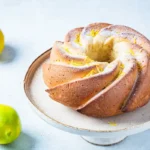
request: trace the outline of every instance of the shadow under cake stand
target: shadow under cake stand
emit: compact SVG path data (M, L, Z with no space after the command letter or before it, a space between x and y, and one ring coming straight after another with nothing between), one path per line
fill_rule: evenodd
M31 65L28 70L25 77L24 82L24 87L25 93L32 107L38 115L48 123L53 126L62 130L76 134L80 135L85 140L93 144L102 145L109 145L117 143L121 141L130 135L144 131L150 128L150 103L143 107L133 112L128 113L113 117L99 119L80 114L80 113L62 105L50 99L48 95L45 91L47 88L43 82L42 71L41 67L43 63L49 60L51 49L49 49L38 57Z

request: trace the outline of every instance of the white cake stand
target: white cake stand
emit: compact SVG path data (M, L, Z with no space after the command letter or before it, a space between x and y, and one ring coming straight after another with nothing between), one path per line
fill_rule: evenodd
M48 95L45 91L47 88L43 82L41 66L42 66L43 62L48 61L50 53L50 49L37 58L31 65L28 70L25 77L24 82L24 89L27 96L32 107L38 115L48 123L53 126L62 130L76 134L80 135L85 140L91 143L99 145L109 145L117 143L121 141L130 135L141 132L150 128L150 103L143 107L133 112L113 117L106 118L100 119L90 117L83 115L78 112L64 106L50 99Z

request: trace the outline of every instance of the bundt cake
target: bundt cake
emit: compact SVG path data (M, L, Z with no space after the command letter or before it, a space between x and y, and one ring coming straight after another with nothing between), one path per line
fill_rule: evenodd
M126 112L132 111L148 103L150 96L150 61L149 57L150 51L150 41L140 33L129 27L121 25L113 25L106 23L95 23L87 26L73 29L65 36L64 42L58 41L54 43L50 56L50 62L43 64L43 75L44 81L48 88L47 92L52 99L81 113L89 116L98 117L105 117L114 116Z

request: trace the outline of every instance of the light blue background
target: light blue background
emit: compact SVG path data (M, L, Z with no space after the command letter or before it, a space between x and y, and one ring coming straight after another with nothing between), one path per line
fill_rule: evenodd
M150 150L150 130L136 135L131 136L119 144L107 147L101 147L92 145L84 141L78 136L63 132L50 126L43 121L33 112L29 106L23 90L23 79L27 68L34 59L40 54L50 47L51 47L55 40L63 40L64 36L67 32L69 30L75 27L82 26L95 22L107 22L115 24L122 24L130 26L136 29L145 35L150 39L150 1L146 0L107 0L65 0L61 1L55 0L0 0L0 27L4 32L6 40L6 44L5 51L1 57L0 68L0 103L8 104L14 107L18 112L21 118L23 129L20 138L10 145L4 146L0 146L0 150L84 150L136 150Z

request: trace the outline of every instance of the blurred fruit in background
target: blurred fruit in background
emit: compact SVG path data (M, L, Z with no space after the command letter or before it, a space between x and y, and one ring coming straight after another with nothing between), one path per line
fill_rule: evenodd
M6 105L0 104L0 144L8 144L12 142L17 139L20 134L21 130L21 124L20 119L16 111L11 107Z
M0 55L3 51L4 47L4 35L1 29L0 32Z

